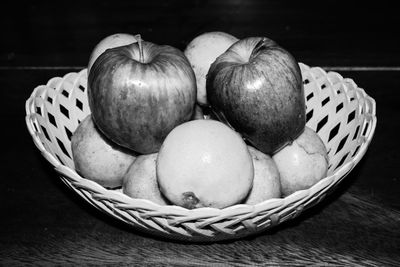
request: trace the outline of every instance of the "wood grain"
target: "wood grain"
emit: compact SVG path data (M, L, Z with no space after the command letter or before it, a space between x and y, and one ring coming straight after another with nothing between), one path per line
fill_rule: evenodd
M400 266L400 182L397 168L400 158L397 131L400 125L399 93L400 41L398 30L400 19L397 10L390 1L334 1L222 0L108 1L29 1L23 0L3 2L0 23L3 27L0 49L0 100L2 152L0 190L0 266L74 266L78 265L161 266ZM24 104L35 86L48 82L50 78L79 70L87 64L89 55L96 43L106 36L118 32L141 33L143 38L156 43L172 45L183 50L194 37L201 33L215 30L225 31L240 38L263 35L276 41L288 50L300 61L312 66L324 66L352 79L376 100L378 122L374 138L364 158L343 182L333 195L295 219L259 235L234 241L209 244L176 242L147 235L123 225L89 206L65 187L57 177L56 173L36 149L26 128Z
M41 234L32 238L31 233L25 232L21 239L21 231L7 234L9 240L16 238L12 244L3 244L1 255L3 265L19 265L24 263L58 265L99 265L170 266L208 266L212 265L251 266L279 265L296 266L312 265L317 266L326 265L339 266L395 266L399 264L400 235L397 230L400 224L400 212L388 209L352 194L346 193L341 198L321 209L315 210L299 219L279 227L276 231L268 232L258 236L237 241L211 244L197 244L173 243L142 235L119 226L113 222L105 223L98 218L94 219L80 218L78 222L85 220L84 225L77 225L66 228L66 225L53 223L42 229L35 227L31 230ZM89 215L80 214L83 218Z
M0 97L4 100L1 109L3 128L0 132L3 142L3 150L2 175L0 182L0 212L2 216L0 223L0 265L9 266L32 265L127 265L150 266L262 266L269 265L284 266L325 265L338 266L398 266L400 262L400 235L398 230L400 226L400 190L396 167L399 161L398 150L400 146L394 129L399 126L398 91L398 72L346 72L341 75L353 79L377 100L378 114L378 126L373 140L364 158L346 178L336 192L323 202L298 218L259 235L235 241L210 244L197 244L181 243L153 237L132 229L91 208L63 185L50 165L36 149L26 128L24 118L24 103L36 85L45 83L49 78L62 75L73 70L63 69L37 69L25 70L0 70Z

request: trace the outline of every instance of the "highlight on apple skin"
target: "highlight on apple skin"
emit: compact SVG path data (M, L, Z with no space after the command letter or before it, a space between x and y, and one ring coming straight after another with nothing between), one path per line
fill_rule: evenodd
M89 74L88 81L88 98L94 121L101 131L114 142L142 154L148 154L157 152L168 133L175 127L191 118L194 110L196 98L196 82L194 73L187 59L181 51L173 47L165 45L157 45L153 43L139 40L139 42L128 45L106 50L95 62Z
M301 71L297 62L291 54L273 41L264 37L248 37L233 44L227 51L217 58L211 66L207 75L206 85L208 100L212 109L219 119L230 125L255 147L264 153L271 155L298 137L302 132L305 126L305 102Z

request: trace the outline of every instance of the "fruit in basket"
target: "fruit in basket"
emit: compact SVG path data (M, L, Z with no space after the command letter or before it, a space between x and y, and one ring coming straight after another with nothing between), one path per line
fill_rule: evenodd
M309 188L327 175L327 173L329 162L327 151L323 142L315 131L306 126L302 134L290 144L285 147L274 155L273 158L278 168L280 175L282 193L285 197L296 191Z
M138 43L106 50L95 62L89 74L88 81L88 96L89 104L95 123L104 134L119 145L126 147L142 154L148 154L157 152L168 133L176 126L191 119L196 99L196 85L194 73L188 61L182 52L173 47L165 45L157 45L150 42L138 40Z
M297 62L291 54L273 41L264 37L249 37L235 43L212 64L207 75L207 96L212 108L221 120L226 122L230 125L259 150L267 154L272 154L299 136L305 125L305 102L301 71Z
M184 53L190 62L196 76L197 90L197 102L202 105L206 105L208 104L206 92L206 76L210 66L215 60L216 58L224 52L234 43L239 40L237 38L229 34L224 32L215 31L213 32L207 32L200 35L194 38L187 46Z
M96 59L107 49L116 47L130 44L136 42L137 42L137 40L136 36L130 34L124 33L117 33L108 36L104 38L96 45L91 54L89 59L88 68L88 74Z
M71 142L71 147L75 168L79 174L85 178L96 182L105 187L112 188L119 187L122 185L123 177L128 168L135 159L137 155L132 152L118 146L106 138L96 127L90 115L88 115L79 125L72 135Z
M166 138L159 152L157 160L157 177L161 192L173 203L190 209L204 207L223 208L241 202L248 194L252 186L254 172L252 159L245 143L238 133L219 121L211 120L193 120L177 126Z
M124 177L122 189L123 189L123 193L133 198L147 199L161 205L166 205L167 201L161 193L159 189L157 180L156 175L156 168L157 152L152 154L144 155L139 155L129 168Z
M278 169L275 163L272 158L268 155L263 153L252 146L248 146L248 149L252 157L254 168L254 177L252 189L247 197L244 202L246 204L256 204L269 199L273 198L277 198L281 197L281 193L280 176Z
M203 119L204 119L204 116L202 108L197 104L195 106L194 112L192 116L192 120Z

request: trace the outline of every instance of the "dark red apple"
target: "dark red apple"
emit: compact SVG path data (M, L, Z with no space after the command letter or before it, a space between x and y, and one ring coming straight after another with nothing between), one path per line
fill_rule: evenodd
M273 41L264 37L251 37L241 40L232 45L228 50L217 58L211 66L207 75L206 85L208 100L213 110L220 119L232 127L254 146L264 153L270 154L274 153L295 139L303 132L305 125L305 102L301 71L297 62L291 54Z
M140 40L136 43L106 50L94 63L89 73L88 82L88 99L94 122L103 133L113 141L118 144L143 154L148 154L157 152L168 133L176 126L191 119L194 110L196 98L196 82L194 73L187 59L181 51L173 47L164 45L159 45Z

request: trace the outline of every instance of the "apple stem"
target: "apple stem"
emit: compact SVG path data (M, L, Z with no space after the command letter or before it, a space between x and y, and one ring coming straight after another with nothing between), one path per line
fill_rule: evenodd
M253 56L254 55L258 54L258 52L266 48L265 43L265 38L262 38L262 39L258 41L258 42L255 46L252 52Z
M144 63L144 56L142 43L142 39L140 34L138 34L134 37L136 37L138 43L139 49L139 62Z

